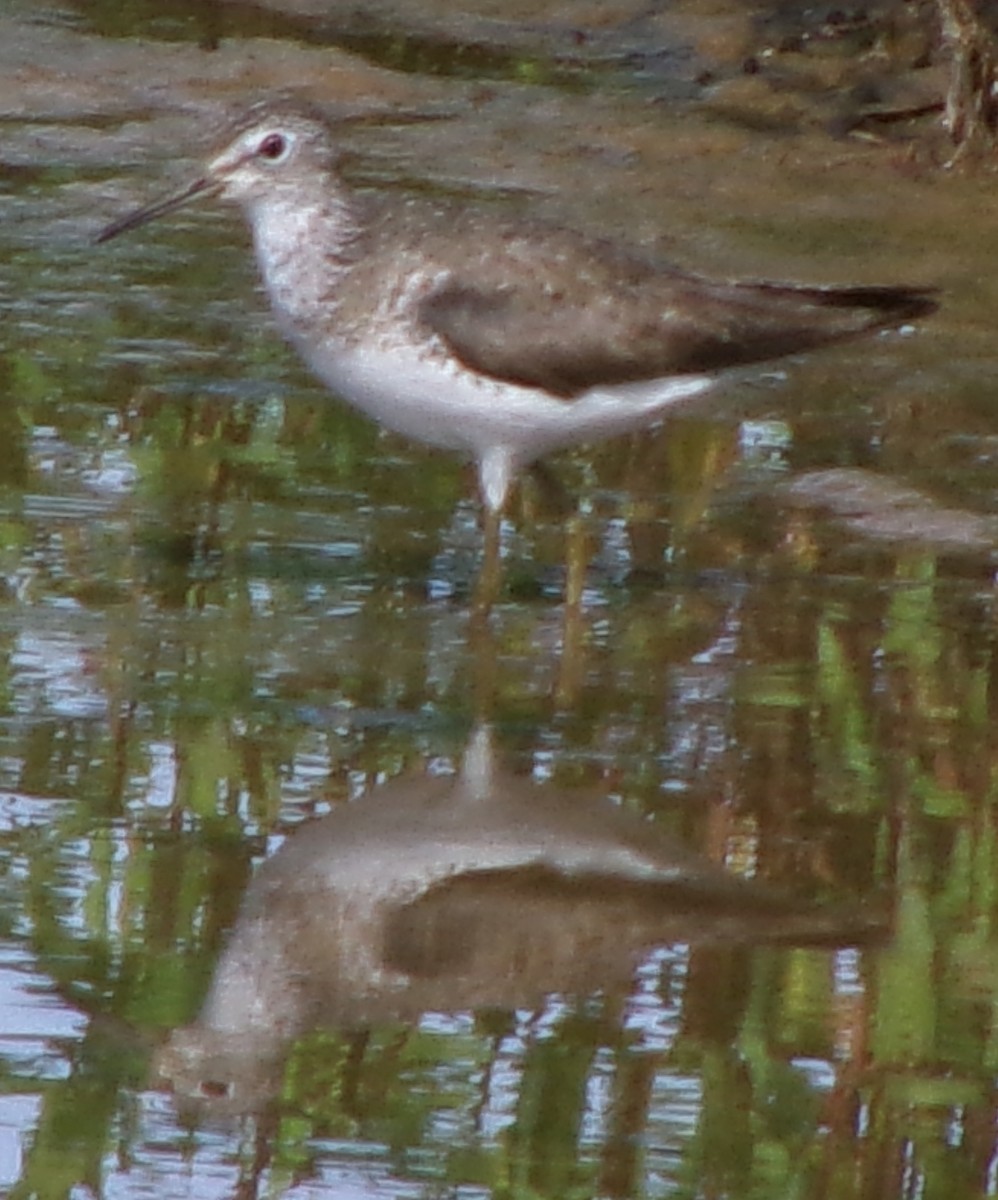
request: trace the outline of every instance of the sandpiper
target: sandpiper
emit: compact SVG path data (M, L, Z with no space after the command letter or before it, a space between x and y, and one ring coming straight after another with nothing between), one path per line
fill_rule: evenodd
M317 375L339 396L391 430L474 458L486 511L495 519L518 471L553 450L647 427L671 408L709 388L725 370L802 351L922 317L936 308L930 289L892 286L818 287L766 282L718 282L681 271L618 243L530 220L510 220L494 212L356 193L339 174L337 139L322 117L301 104L284 101L257 103L233 126L199 175L183 188L106 226L96 239L102 243L200 197L216 196L239 205L253 232L257 261L279 325Z

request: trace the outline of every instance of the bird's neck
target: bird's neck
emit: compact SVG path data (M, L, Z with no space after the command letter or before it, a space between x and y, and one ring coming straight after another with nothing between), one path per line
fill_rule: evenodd
M330 313L336 307L338 285L351 269L362 230L359 204L350 192L325 178L303 193L300 189L291 194L273 193L249 213L259 267L277 317L288 333L295 336L305 333L316 321L328 320Z

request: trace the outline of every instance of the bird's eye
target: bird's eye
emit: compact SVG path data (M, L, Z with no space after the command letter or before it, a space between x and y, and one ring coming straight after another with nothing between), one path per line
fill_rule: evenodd
M288 148L288 142L285 136L279 133L268 133L260 142L257 148L257 153L260 157L272 161L280 160L286 153Z

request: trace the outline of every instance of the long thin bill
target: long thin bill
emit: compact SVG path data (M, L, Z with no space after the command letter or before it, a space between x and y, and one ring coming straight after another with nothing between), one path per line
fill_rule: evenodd
M175 210L204 193L210 194L218 186L207 177L200 177L180 190L120 218L110 223L94 237L95 244L101 244Z

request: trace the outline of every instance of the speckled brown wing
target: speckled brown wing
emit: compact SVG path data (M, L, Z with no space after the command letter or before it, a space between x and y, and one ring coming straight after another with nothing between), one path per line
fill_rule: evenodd
M627 277L597 293L573 296L570 288L540 286L536 275L518 283L506 279L491 287L452 279L422 301L419 317L467 367L501 380L539 388L567 400L594 388L668 377L703 373L798 352L926 315L937 307L930 290L900 287L819 288L765 283L716 283L694 276L633 265Z

